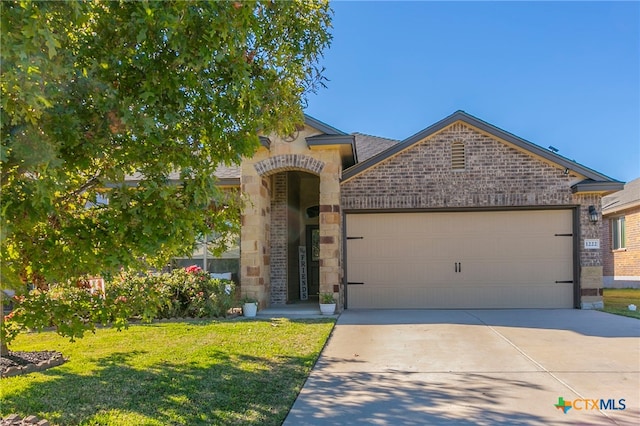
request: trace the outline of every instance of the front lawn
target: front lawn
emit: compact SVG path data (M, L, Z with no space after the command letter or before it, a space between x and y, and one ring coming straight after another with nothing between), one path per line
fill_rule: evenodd
M604 307L603 311L611 313L640 319L640 289L635 289L628 288L624 289L604 289ZM627 306L633 304L639 308L635 311L630 311Z
M302 320L247 320L197 321L135 325L121 332L110 329L101 329L73 343L50 332L18 336L9 349L15 351L53 350L61 352L69 361L62 365L39 373L0 379L0 417L15 413L22 416L35 415L61 425L213 425L217 424L278 425L282 423L318 356L334 324L334 319Z

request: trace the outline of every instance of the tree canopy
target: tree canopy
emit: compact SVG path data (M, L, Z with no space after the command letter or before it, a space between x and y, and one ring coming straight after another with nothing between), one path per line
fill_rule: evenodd
M301 121L305 95L320 87L323 77L317 63L330 41L331 12L326 1L162 1L93 1L39 2L25 0L1 2L1 200L2 286L30 282L41 284L80 275L104 273L143 261L151 265L161 265L173 256L189 253L198 235L213 231L222 236L239 230L238 195L217 189L214 173L217 166L237 163L257 149L259 132L289 134ZM135 184L126 178L135 176Z

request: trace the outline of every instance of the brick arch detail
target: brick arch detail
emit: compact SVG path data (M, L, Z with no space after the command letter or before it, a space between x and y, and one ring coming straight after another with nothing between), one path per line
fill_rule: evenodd
M284 155L279 155L265 159L255 164L255 168L258 174L265 177L276 173L287 171L292 171L296 170L309 172L319 176L325 165L324 162L309 156L298 154L286 154Z

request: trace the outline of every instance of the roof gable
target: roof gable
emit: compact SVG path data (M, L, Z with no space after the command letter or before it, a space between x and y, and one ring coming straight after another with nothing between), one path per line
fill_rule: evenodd
M586 181L583 190L591 189L590 182L610 182L619 184L619 182L582 165L516 136L460 110L439 121L382 152L346 170L343 176L343 181L348 180L383 162L401 152L406 150L455 123L459 121L501 140L513 145L522 150L544 159L559 166L575 172L585 177Z

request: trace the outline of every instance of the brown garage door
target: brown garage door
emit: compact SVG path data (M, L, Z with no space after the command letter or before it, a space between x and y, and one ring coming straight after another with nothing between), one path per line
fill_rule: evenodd
M572 210L526 210L521 211L431 213L397 213L351 214L346 215L347 235L347 308L571 308L573 304L573 265Z

